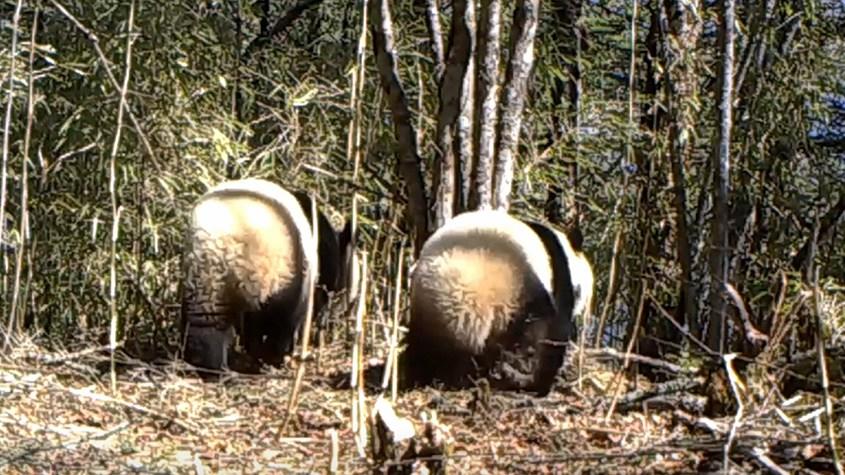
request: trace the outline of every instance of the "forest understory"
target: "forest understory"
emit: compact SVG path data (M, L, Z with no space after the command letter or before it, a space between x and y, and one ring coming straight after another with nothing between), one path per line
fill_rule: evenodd
M413 0L202 0L0 0L0 438L0 473L830 473L843 474L845 442L845 4L840 0ZM394 387L397 344L408 323L409 276L426 241L456 214L493 207L577 236L594 285L588 315L571 318L580 332L548 397L494 389L483 379L467 390ZM297 352L281 367L212 376L189 367L174 350L184 287L185 246L193 206L214 185L243 178L262 178L310 196L337 232L349 222L363 283L357 307L303 357Z

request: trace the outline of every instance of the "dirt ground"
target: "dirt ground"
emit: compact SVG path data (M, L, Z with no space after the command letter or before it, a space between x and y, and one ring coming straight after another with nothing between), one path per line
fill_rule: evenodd
M69 353L48 353L31 343L19 346L0 360L0 471L7 473L345 473L432 473L442 469L449 473L689 473L720 471L726 445L731 447L730 463L733 473L797 473L828 472L832 467L818 400L811 397L746 405L741 412L714 419L691 414L679 404L623 404L649 385L624 379L619 392L612 389L615 373L609 364L594 362L583 367L580 378L571 360L566 375L547 398L537 398L529 394L483 390L445 391L433 387L399 392L393 406L398 416L412 420L422 447L427 419L437 418L442 451L393 464L374 453L372 410L381 390L377 377L369 377L363 405L367 412L366 436L352 429L353 404L361 402L349 385L350 359L346 345L335 344L323 349L318 361L308 362L294 417L283 427L295 373L294 364L257 375L232 374L207 382L177 362L146 363L122 357L117 367L116 392L111 390L108 353L96 348ZM842 400L833 404L842 424Z

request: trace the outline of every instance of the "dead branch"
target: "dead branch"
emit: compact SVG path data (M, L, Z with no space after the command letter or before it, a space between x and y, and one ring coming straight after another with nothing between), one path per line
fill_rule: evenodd
M621 360L628 359L635 362L650 365L674 373L695 372L695 369L688 369L684 368L679 365L663 360L632 353L626 354L608 346L607 348L591 349L584 349L584 354L592 359L597 359L602 357L606 357Z
M815 323L815 334L820 378L822 387L825 413L825 425L827 440L833 459L833 464L838 475L843 475L843 466L840 459L835 431L835 423L833 415L833 404L831 398L827 365L825 360L824 341L824 323L821 315L820 302L820 295L818 283L819 277L819 271L817 267L815 269L813 292Z
M734 287L730 283L725 283L725 288L727 293L731 298L738 309L740 314L742 327L743 327L746 338L751 344L764 344L769 340L768 336L756 329L752 323L743 301L741 297Z

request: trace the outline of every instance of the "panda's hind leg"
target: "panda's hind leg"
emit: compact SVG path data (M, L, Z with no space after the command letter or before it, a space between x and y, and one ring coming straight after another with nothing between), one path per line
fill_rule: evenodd
M535 364L533 383L531 388L540 397L546 396L551 390L564 360L568 332L567 321L563 321L562 317L557 310L549 295L543 295L533 301L529 308L529 319L526 323L521 334L521 346L527 349L533 347L532 359ZM571 308L566 318L568 319L571 314Z
M292 352L296 333L304 317L305 311L299 307L299 293L297 289L292 289L275 295L262 304L259 309L246 313L244 317L244 346L249 354L269 365L278 367L283 363L284 357Z
M432 334L412 319L406 339L406 349L400 357L400 365L405 386L410 388L440 383L450 388L464 388L472 385L474 378L482 374L483 362L469 351L462 350L444 339L443 335Z

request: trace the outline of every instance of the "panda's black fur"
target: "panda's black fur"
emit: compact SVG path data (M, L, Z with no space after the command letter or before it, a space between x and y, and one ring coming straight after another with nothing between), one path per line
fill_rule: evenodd
M247 353L255 359L276 365L292 350L296 332L306 315L310 287L323 282L328 290L335 291L343 284L338 269L344 262L344 253L351 252L352 242L342 242L323 213L318 212L319 242L315 247L311 226L311 200L305 193L292 193L269 181L256 179L245 179L222 183L205 193L194 206L183 259L183 278L182 333L185 360L197 366L218 369L228 366L228 352L237 329ZM329 299L328 293L315 295L314 310L316 315Z
M540 396L548 393L563 362L565 343L575 336L573 308L582 307L571 272L574 263L589 265L583 255L577 255L565 236L541 223L517 219L502 211L469 211L454 217L430 237L423 247L411 277L411 312L403 365L408 384L415 385L439 381L451 386L464 386L479 376L490 376L504 387L533 390ZM592 292L592 275L587 282Z
M315 295L314 314L318 315L328 302L331 294L343 289L346 285L346 275L344 271L344 265L345 255L350 252L351 244L351 221L347 221L342 231L338 234L324 213L318 209L317 214L318 228L317 232L318 238L319 274ZM293 193L311 224L312 199L306 192L297 191ZM321 326L325 324L324 320L320 322Z

